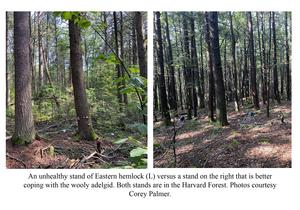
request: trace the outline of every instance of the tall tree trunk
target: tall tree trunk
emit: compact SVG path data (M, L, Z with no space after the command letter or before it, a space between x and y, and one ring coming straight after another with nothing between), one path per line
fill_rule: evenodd
M156 30L157 52L157 56L160 69L159 82L159 87L160 99L162 115L163 115L164 119L166 125L169 125L171 121L168 104L167 99L166 88L165 83L164 62L163 47L162 40L161 25L160 16L160 12L157 12L155 13L156 17Z
M277 63L277 51L276 34L275 16L275 12L272 12L272 21L273 39L274 52L273 63L273 81L274 85L273 89L275 98L279 104L281 102L280 97L278 85L278 80Z
M251 12L247 12L247 17L249 41L249 47L250 65L250 74L251 80L250 78L251 86L251 91L253 103L255 109L259 109L259 103L257 87L256 80L256 65L254 49L253 30L252 17Z
M38 28L38 41L39 61L39 75L38 86L38 90L40 90L44 84L44 69L43 56L42 47L43 41L41 29L41 14L39 11L37 14L38 22L37 20Z
M231 39L231 43L232 51L231 49L232 54L232 58L233 76L233 84L234 82L233 89L234 87L233 92L235 107L235 111L239 111L240 110L239 105L239 101L237 89L238 89L237 80L237 75L236 58L236 52L235 47L236 43L234 31L233 29L232 16L231 12L229 12L230 23Z
M10 99L10 91L9 74L9 64L8 49L9 37L8 32L9 28L8 30L9 25L8 27L9 21L9 14L10 13L6 12L6 108L7 110L9 105Z
M115 45L115 51L117 56L120 57L119 49L118 32L117 16L116 12L113 12L114 31ZM122 107L123 98L121 92L121 88L122 84L121 81L118 81L117 84L117 94L118 100L120 107L120 111L122 111ZM117 64L116 67L117 74L117 78L120 78L122 75L121 65L119 64Z
M124 51L123 34L123 14L124 13L120 12L120 56L121 60L124 60ZM128 100L127 93L123 93L122 95L124 104L126 105L128 104ZM125 78L125 70L121 65L121 74L122 78ZM122 88L126 88L126 86L125 79L123 79L121 83L122 84Z
M13 135L12 140L13 144L22 145L31 143L34 138L36 134L34 126L32 111L32 105L31 101L32 95L31 79L30 56L30 51L29 47L30 43L30 39L29 20L30 12L14 12L14 45L15 67L15 131Z
M135 65L137 64L137 44L136 29L136 13L134 13L132 28L132 64Z
M267 88L268 84L267 77L268 77L267 62L265 42L266 41L265 39L264 18L264 14L262 11L261 16L261 23L262 41L262 45L261 43L262 49L262 72L264 76L263 85L263 99L265 102L266 104L267 98Z
M179 90L179 95L180 107L182 111L184 109L183 104L183 98L182 87L181 76L181 72L180 67L177 72L178 72L178 76ZM177 36L179 32L178 33L176 25L173 21L174 26L173 24L175 35L175 40L176 52L177 52L176 54L179 59L180 56L180 47L178 41L178 36Z
M81 138L88 140L95 140L97 137L93 129L92 124L91 118L89 112L89 106L85 89L84 79L83 64L81 48L81 35L79 26L74 23L72 19L69 22L69 27L70 49L70 65L72 73L72 79L74 95L75 107L77 116L78 128L78 132Z
M288 29L288 12L285 12L285 37L286 57L286 84L287 100L291 100L291 84L290 67L289 50L289 46Z
M212 122L215 121L214 116L214 109L215 91L214 76L213 72L212 55L212 48L210 38L210 30L209 17L208 12L205 12L205 23L206 33L205 37L207 45L207 55L208 65L209 73L208 71L209 79L208 87L209 91L209 99L208 103L209 113L209 117Z
M187 119L192 119L193 103L193 77L191 69L190 49L189 44L189 34L187 22L187 18L188 14L185 12L182 13L183 27L183 36L184 56L185 56L184 63L184 75L185 83L186 97L187 115Z
M272 43L271 45L272 39L272 30L271 11L269 14L269 37L268 44L269 42L268 59L268 65L267 82L267 109L266 107L267 114L268 119L270 116L270 83L271 67L272 69L271 64L271 53Z
M259 16L259 12L256 12L257 25L258 41L259 49L260 65L261 69L260 67L261 73L260 71L261 84L260 82L261 86L260 85L261 89L261 95L263 102L264 105L266 101L265 89L264 84L265 86L264 77L264 71L263 62L262 47L261 41L260 26Z
M201 33L200 40L200 64L201 62L200 71L200 86L199 95L200 101L199 108L205 108L205 89L204 76L203 55L203 44L202 40L203 40L202 34Z
M212 59L213 72L215 81L216 101L216 116L217 122L224 126L229 124L227 120L227 113L226 108L225 93L223 77L222 70L220 54L219 41L218 17L218 12L209 12L208 14L209 26L209 35L211 43L212 55L211 57Z
M177 98L176 87L175 85L176 83L174 70L173 59L172 44L171 46L170 34L169 29L168 16L167 12L165 12L165 18L166 26L165 31L166 29L166 33L167 47L169 60L168 58L169 77L170 82L169 89L169 99L170 109L173 110L177 110Z
M199 71L198 60L196 44L195 35L195 21L192 13L191 12L190 17L191 36L191 58L192 70L193 90L192 88L193 94L193 105L194 117L197 117L198 101L196 87L197 83L198 85L198 92L200 92L200 88L201 88L200 84Z

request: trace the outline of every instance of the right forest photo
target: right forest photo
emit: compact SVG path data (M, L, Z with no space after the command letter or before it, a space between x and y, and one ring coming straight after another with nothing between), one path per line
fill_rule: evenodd
M291 12L255 12L154 12L154 95L153 104L154 136L154 167L159 168L288 168L292 167L291 152L291 69L292 17Z

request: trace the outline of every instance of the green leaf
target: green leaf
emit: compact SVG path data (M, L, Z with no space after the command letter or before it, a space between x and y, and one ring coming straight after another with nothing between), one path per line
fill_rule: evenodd
M131 73L139 73L140 71L140 69L139 68L135 68L131 67L133 68L128 68Z
M143 155L147 154L147 150L143 148L139 147L136 148L130 151L130 157L139 157Z
M130 87L126 87L120 90L120 93L125 94L127 94L135 92L135 89L134 88L129 86Z
M72 12L62 12L61 16L64 20L68 20L72 19L72 15L73 16Z
M80 19L78 23L78 26L84 29L85 29L91 26L91 22L86 19Z

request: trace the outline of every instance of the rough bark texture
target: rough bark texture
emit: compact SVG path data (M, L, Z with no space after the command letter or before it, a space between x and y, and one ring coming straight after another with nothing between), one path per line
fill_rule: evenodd
M166 87L165 83L164 62L163 49L162 38L161 29L160 12L157 12L155 13L156 17L156 32L157 38L156 36L157 42L157 56L160 69L159 82L159 91L161 107L161 111L166 125L169 125L170 123L170 116L168 104L167 100Z
M226 108L225 93L223 77L222 70L220 54L219 41L218 17L218 12L209 12L208 14L209 26L209 34L211 43L212 55L212 61L214 77L215 81L216 101L216 114L217 122L224 126L224 125L228 125Z
M74 95L75 107L77 116L78 128L78 132L81 138L88 140L95 140L97 137L93 129L91 119L89 113L89 105L87 99L85 88L84 79L83 64L81 48L81 38L80 29L71 19L69 22L70 52L70 62L72 74L72 80Z
M136 30L137 46L138 58L140 70L140 75L146 78L147 78L147 66L146 55L144 46L143 33L142 14L141 12L135 12L135 26Z
M15 66L15 131L13 135L12 140L13 144L23 145L24 144L30 144L35 137L34 121L33 120L31 99L32 95L31 83L32 76L31 78L30 57L30 48L29 50L30 38L29 19L30 13L28 12L14 12L14 44Z
M255 109L259 109L259 103L257 87L256 80L256 63L255 59L253 33L253 28L252 17L251 12L247 12L248 26L249 43L249 47L250 65L250 69L251 69L250 73L251 91L253 103Z

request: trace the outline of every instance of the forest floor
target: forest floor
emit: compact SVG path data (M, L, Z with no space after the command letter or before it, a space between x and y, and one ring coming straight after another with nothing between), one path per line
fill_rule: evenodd
M114 139L111 137L101 137L96 141L89 141L81 140L75 135L76 131L76 128L72 129L62 129L63 123L58 124L46 122L36 123L36 130L38 130L39 135L31 144L24 146L13 146L9 137L7 137L6 144L6 168L50 168L59 169L64 168L68 169L81 168L109 168L113 167L116 168L131 164L127 162L129 158L130 145L122 144L114 144L112 143ZM13 130L13 126L7 121L7 128L9 131Z
M170 167L183 168L279 168L287 168L291 166L291 102L283 102L279 105L271 105L270 110L270 119L266 115L266 108L261 103L261 109L257 111L250 108L242 108L240 112L235 112L231 103L227 111L229 126L222 127L210 122L205 111L199 113L199 117L191 120L186 120L184 126L177 132L176 139L176 149L177 163L174 167L174 160L172 139L173 135L173 126L165 127L161 121L154 124L154 167L166 168ZM284 123L281 122L280 114L284 115ZM255 112L254 116L247 115L250 112Z

